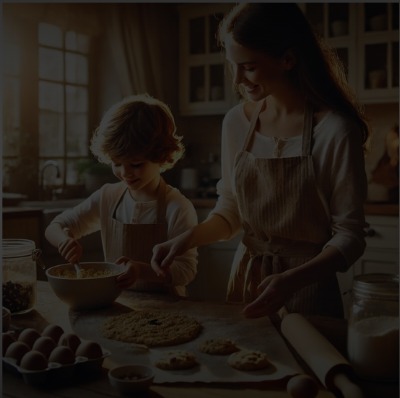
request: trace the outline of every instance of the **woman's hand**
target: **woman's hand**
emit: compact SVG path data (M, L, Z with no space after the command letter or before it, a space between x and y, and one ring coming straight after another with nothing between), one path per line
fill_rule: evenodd
M246 306L243 310L244 315L249 318L255 318L272 315L274 313L284 306L285 302L291 297L295 289L292 278L285 272L283 273L270 275L263 280L258 287L259 295L255 300Z
M73 264L75 263L79 263L81 257L83 252L83 249L81 245L78 240L77 240L72 237L68 237L58 245L58 251L62 257L66 259L69 263Z
M139 277L140 273L140 264L137 262L127 257L123 256L114 261L117 264L123 264L127 267L126 271L117 277L117 282L119 287L123 289L129 288L132 284L136 282Z
M189 230L165 242L158 244L153 247L153 255L151 261L151 266L154 271L158 276L165 277L167 276L168 267L172 264L176 256L181 255L191 248L190 244L191 234L191 230Z

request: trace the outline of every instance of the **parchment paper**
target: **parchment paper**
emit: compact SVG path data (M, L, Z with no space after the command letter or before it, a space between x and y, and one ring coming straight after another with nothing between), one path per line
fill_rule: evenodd
M245 319L241 313L242 307L238 305L187 300L186 299L174 300L168 299L164 296L156 298L152 295L129 292L125 292L112 306L102 310L80 312L70 311L70 319L73 330L82 338L94 340L110 351L112 363L119 364L138 363L152 366L155 373L154 383L198 382L213 383L274 382L302 372L301 368L290 352L284 341L267 317L255 319ZM110 317L132 310L154 309L177 312L195 317L202 325L203 329L199 336L193 341L175 346L150 348L146 350L134 347L130 344L103 338L101 334L102 324ZM227 363L228 356L217 356L201 353L198 349L199 343L205 339L223 337L229 338L236 342L239 347L263 351L267 354L273 366L264 370L244 372L233 369ZM167 371L156 368L153 364L163 352L177 349L190 351L194 353L200 365L192 370Z

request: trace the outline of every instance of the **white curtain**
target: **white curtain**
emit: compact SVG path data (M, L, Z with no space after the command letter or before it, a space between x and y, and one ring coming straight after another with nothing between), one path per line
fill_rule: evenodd
M121 93L125 96L133 94L146 92L155 97L162 99L166 96L163 75L162 42L162 36L169 33L161 30L165 24L165 17L160 4L134 4L130 3L126 4L119 3L113 7L108 24L107 34L120 84Z

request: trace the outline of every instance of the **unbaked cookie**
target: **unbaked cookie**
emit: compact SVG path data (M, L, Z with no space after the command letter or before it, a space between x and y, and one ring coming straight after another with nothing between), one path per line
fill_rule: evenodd
M232 367L239 370L258 370L266 368L270 365L270 363L266 354L260 351L245 350L241 350L230 355L228 359L228 364Z
M155 362L155 366L161 369L168 370L176 370L189 369L194 367L198 365L198 363L194 354L188 351L180 350L175 350L171 351L167 351Z
M239 350L239 349L232 340L225 338L214 338L206 340L199 345L199 350L204 353L212 355L226 355L231 354Z
M164 311L154 310L142 310L140 311L134 311L124 314L115 316L109 319L103 324L102 333L104 337L111 339L129 343L143 344L149 347L162 346L170 346L184 343L196 339L202 328L201 324L196 319L182 314Z

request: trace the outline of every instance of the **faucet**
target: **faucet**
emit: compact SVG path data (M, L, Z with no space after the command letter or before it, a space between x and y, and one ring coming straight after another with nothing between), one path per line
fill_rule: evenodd
M61 175L59 166L57 162L53 160L47 160L43 165L40 175L40 182L42 190L43 193L45 191L44 180L44 176L45 170L49 167L54 167L56 170L56 176L57 180ZM54 196L54 191L53 194L52 196Z

